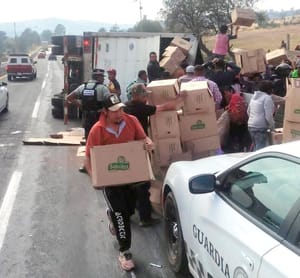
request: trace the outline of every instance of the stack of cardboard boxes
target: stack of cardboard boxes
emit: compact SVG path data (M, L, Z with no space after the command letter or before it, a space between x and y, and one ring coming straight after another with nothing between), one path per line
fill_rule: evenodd
M172 111L163 111L156 114L150 117L150 135L152 139L155 144L154 159L154 163L159 167L166 167L170 164L172 155L182 153L179 124L177 112L176 109ZM147 87L147 91L148 89L151 93L149 98L149 102L153 105L158 105L174 99L179 92L179 87L177 79L169 79L165 80L152 81Z
M192 45L186 40L176 36L171 42L170 44L165 50L159 63L161 67L165 69L165 71L169 72L171 76L180 68L182 63L186 58L188 54L188 51L191 49Z
M179 115L180 120L179 120L181 140L184 151L191 151L193 160L194 159L208 156L216 153L220 146L220 138L218 132L214 98L213 97L209 89L206 81L192 81L190 82L182 83L181 90L187 92L187 96L184 98L183 113Z
M291 79L287 79L287 87L286 100L284 116L283 131L283 142L287 142L291 141L298 140L300 139L300 78L289 78Z

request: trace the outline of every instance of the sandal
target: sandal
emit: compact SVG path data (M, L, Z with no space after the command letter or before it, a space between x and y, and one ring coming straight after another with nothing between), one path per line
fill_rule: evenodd
M128 251L124 251L126 252L120 252L119 259L120 264L122 269L126 271L130 271L134 269L135 267L132 257L132 254Z

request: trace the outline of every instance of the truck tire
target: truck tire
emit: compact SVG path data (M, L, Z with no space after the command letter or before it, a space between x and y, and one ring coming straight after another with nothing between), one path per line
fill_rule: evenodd
M59 119L63 119L64 117L64 111L63 109L55 108L57 107L53 108L52 109L52 116L55 118Z
M52 106L57 107L63 109L63 101L64 101L62 97L55 96L51 98L51 102Z

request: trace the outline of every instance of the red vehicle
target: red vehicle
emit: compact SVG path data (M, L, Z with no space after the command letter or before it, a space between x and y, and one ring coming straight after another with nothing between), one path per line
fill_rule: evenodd
M31 80L35 79L37 74L37 71L35 65L37 62L32 59L28 54L11 54L8 59L8 63L6 68L7 74L7 79L10 81L16 78L21 78L25 77L30 79Z

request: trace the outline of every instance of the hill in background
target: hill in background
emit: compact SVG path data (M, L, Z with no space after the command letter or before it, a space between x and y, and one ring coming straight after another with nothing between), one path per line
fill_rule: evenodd
M14 37L15 33L14 33L16 28L16 35L19 36L25 29L29 28L34 31L40 34L42 31L47 30L54 32L55 28L58 24L62 24L66 29L66 35L81 35L85 31L97 32L101 28L105 28L108 32L114 24L98 22L89 21L67 20L59 18L48 18L46 19L39 19L27 21L22 21L14 23L15 22L5 23L0 23L0 31L5 32L8 37ZM117 24L121 30L126 30L133 26L128 24Z

